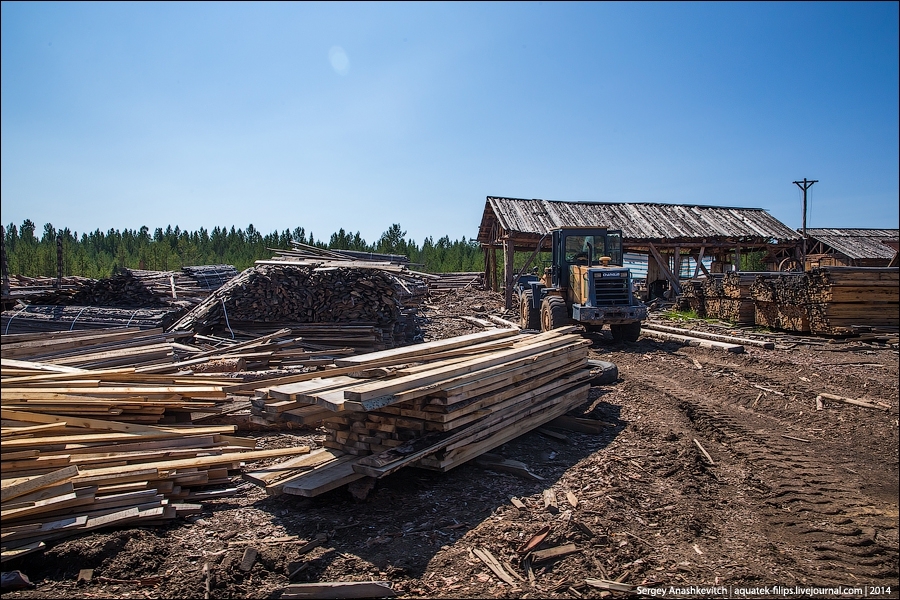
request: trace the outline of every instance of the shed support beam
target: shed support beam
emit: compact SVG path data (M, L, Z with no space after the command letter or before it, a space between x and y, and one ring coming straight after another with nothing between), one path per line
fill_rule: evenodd
M504 274L505 286L504 293L506 309L511 309L513 305L513 292L514 264L513 264L515 248L515 242L512 237L508 236L503 240L504 260Z
M655 246L650 241L649 246L650 253L656 261L659 267L659 269L665 276L674 292L679 295L681 294L681 288L680 283L677 278L673 275L665 261Z
M702 264L706 247L702 245L698 253L697 259L697 263L693 274L693 278L696 279L698 276L701 269L706 273L706 268Z

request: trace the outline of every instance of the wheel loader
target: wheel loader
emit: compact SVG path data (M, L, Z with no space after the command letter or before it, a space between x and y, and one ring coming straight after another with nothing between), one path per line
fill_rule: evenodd
M520 275L515 284L520 306L520 325L525 329L538 329L546 331L574 323L583 325L587 331L600 331L604 325L608 325L615 340L634 342L640 335L641 322L647 318L647 307L635 296L630 270L623 265L622 235L620 230L613 230L602 227L562 227L551 230L552 258L550 266L545 268L542 278L535 275ZM538 249L543 244L545 237L538 244Z

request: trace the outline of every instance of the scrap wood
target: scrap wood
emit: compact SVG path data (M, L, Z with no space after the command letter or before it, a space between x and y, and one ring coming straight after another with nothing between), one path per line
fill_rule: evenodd
M518 475L534 481L542 481L545 479L537 475L530 471L527 465L521 461L511 460L495 454L485 453L476 459L476 464L485 468L492 470L503 471Z
M620 582L600 579L587 578L589 579L585 579L585 584L599 589L606 590L624 592L632 592L634 589L634 585L626 584Z
M709 463L711 465L715 466L715 463L711 457L705 449L697 439L693 437L693 442L698 448Z
M693 337L734 344L750 345L767 349L774 349L775 343L771 341L766 341L705 332L701 331L667 326L654 323L643 322L641 326L643 332L651 330L683 335Z
M291 584L285 587L280 597L284 600L301 600L305 599L328 600L366 598L383 598L396 596L389 581L363 581L361 582L326 582Z
M499 578L506 583L513 586L515 585L515 580L508 574L504 568L490 552L486 549L476 547L472 549L474 554Z
M545 525L527 541L520 546L517 550L517 553L524 555L533 550L542 543L549 533L551 529L550 525Z
M877 401L869 401L858 399L854 399L823 392L820 392L817 397L821 399L828 399L866 408L881 410L889 410L891 406Z
M684 335L642 328L642 335L668 341L678 342L683 345L696 346L707 348L722 350L734 353L744 353L744 345L704 339L693 336Z
M560 546L532 552L531 557L532 563L537 563L544 562L582 551L574 544L566 544Z

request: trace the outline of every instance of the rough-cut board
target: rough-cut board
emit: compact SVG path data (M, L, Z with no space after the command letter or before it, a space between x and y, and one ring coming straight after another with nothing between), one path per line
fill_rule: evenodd
M282 492L286 494L313 497L343 486L365 476L353 470L353 465L357 457L348 456L335 459L334 463L329 463L302 476L283 486Z
M285 600L296 600L307 599L326 600L393 597L396 595L390 586L390 581L364 581L362 582L328 582L297 584L292 584L285 587L280 597Z

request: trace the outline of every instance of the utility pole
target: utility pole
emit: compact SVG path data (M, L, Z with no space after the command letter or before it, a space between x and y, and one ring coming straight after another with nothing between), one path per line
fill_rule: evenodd
M806 229L807 201L807 191L813 184L818 182L818 180L808 180L804 177L803 181L794 181L793 183L799 187L803 191L802 212L802 235L803 241L802 245L801 266L801 270L805 272L806 246L806 242L807 238Z

